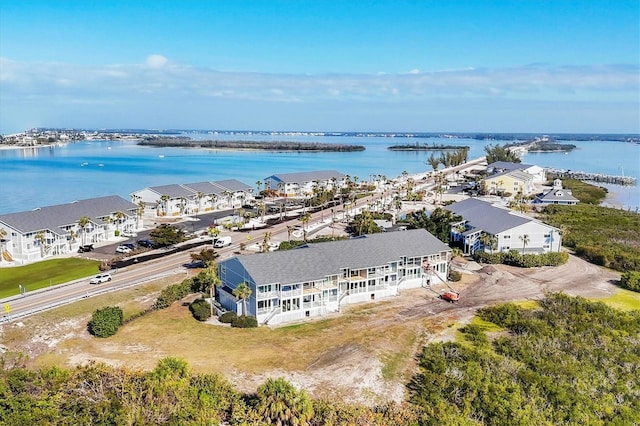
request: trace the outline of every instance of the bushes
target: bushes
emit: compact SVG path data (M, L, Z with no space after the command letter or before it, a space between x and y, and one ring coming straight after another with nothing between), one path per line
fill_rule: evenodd
M622 274L621 279L621 283L622 287L635 292L640 292L640 272L633 271L629 271Z
M190 304L189 308L191 312L195 319L199 321L205 321L210 318L211 314L211 308L210 304L203 299L198 299Z
M462 278L462 274L458 271L449 269L448 279L449 281L454 282L460 281Z
M191 293L193 284L194 284L192 279L186 279L179 284L175 284L163 289L160 295L156 301L155 306L158 309L163 309L168 307L174 302L179 300Z
M237 314L235 312L229 311L219 316L219 321L223 323L230 324L237 318Z
M258 326L256 317L247 316L241 315L243 316L238 316L231 322L231 326L237 328L255 328Z
M88 326L90 333L98 337L105 338L114 335L123 323L123 312L121 308L117 307L104 307L106 308L99 309L94 312Z
M567 263L569 256L567 252L550 252L539 254L522 254L516 250L510 250L509 252L489 253L482 251L478 251L473 254L473 259L479 263L492 264L503 264L520 267L528 268L546 266L557 266Z

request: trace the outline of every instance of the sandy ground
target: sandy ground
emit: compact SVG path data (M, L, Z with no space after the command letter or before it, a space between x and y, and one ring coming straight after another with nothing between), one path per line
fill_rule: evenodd
M285 377L295 385L305 389L317 398L326 397L339 398L346 402L376 404L389 400L402 401L405 397L405 386L415 368L415 355L423 345L430 342L447 340L455 338L457 328L471 320L477 309L493 303L541 299L547 292L560 292L587 297L606 297L614 294L618 289L614 284L619 278L619 274L585 262L571 255L569 262L564 266L523 269L499 265L481 266L463 259L455 259L454 266L464 274L461 282L451 284L461 295L461 300L454 304L439 300L438 294L448 289L442 284L434 288L405 290L400 295L384 302L367 304L367 319L359 319L357 325L374 331L375 341L366 347L360 342L340 343L316 355L303 371L271 370L251 373L232 368L224 373L240 391L253 392L269 377ZM59 324L39 325L35 331L23 326L24 340L0 344L0 351L21 351L33 359L52 353L69 352L68 341L86 333L85 322L69 320ZM401 350L406 353L399 372L390 379L383 376L386 353L399 350L390 330L397 332L400 324L403 331L414 335L412 346ZM113 347L113 354L119 354L112 359L107 356L96 358L96 354L83 353L79 350L73 350L73 357L66 359L69 365L82 364L91 359L116 366L122 365L122 351L136 350L135 344L130 347ZM363 305L353 305L335 316L348 314L350 309L360 309ZM0 340L4 331L0 327ZM11 327L20 327L19 323Z

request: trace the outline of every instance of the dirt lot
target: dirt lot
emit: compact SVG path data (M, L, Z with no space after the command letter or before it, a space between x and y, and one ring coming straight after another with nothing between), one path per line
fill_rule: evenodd
M619 279L619 274L602 269L572 256L567 264L556 268L521 269L503 266L486 266L474 272L465 271L461 282L452 284L461 295L461 300L454 304L440 300L437 295L447 287L407 290L397 297L375 303L352 306L340 313L312 323L289 327L237 330L213 324L200 324L191 318L187 308L178 303L166 310L147 315L122 328L117 335L105 340L95 339L87 334L86 325L92 311L88 305L84 312L62 317L54 311L3 326L0 330L0 351L19 351L28 355L27 365L34 366L57 364L72 366L95 360L116 366L149 369L162 357L170 355L184 357L196 372L221 372L241 391L253 392L268 377L284 376L299 387L307 389L314 397L337 397L347 401L371 404L389 400L401 401L405 396L405 384L415 368L415 355L426 342L455 338L456 328L470 320L478 308L497 302L541 299L547 292L564 292L568 294L599 298L613 295L619 289L612 283ZM130 297L128 304L137 303L137 310L154 301L152 288ZM472 265L460 262L462 270ZM102 303L118 303L111 300Z

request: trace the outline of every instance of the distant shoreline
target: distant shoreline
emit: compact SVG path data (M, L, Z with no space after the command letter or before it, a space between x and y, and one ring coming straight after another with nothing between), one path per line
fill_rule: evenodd
M162 147L191 148L218 149L239 150L276 151L303 151L326 152L350 152L363 151L367 148L361 145L355 145L335 144L311 142L271 141L266 142L260 141L250 141L238 140L234 141L212 140L206 140L198 141L190 139L172 138L166 138L160 139L154 138L141 141L137 144L141 146Z

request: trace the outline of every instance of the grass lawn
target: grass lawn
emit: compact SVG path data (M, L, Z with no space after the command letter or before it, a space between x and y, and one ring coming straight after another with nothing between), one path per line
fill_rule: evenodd
M79 258L60 258L39 262L25 266L4 268L0 269L0 298L8 297L19 294L19 285L23 285L27 291L31 291L89 276L97 274L99 262L97 261Z

